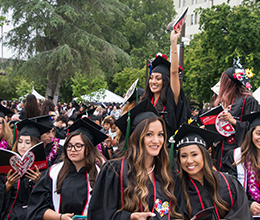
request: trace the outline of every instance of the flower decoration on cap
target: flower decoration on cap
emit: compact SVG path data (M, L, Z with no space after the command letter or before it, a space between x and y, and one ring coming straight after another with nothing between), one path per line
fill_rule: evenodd
M166 55L159 52L159 53L156 54L155 58L157 58L157 56L160 56L167 60L168 60L168 57Z
M252 71L252 69L245 69L245 72L248 78L252 78L254 75Z
M253 73L249 70L245 70L240 63L240 61L239 56L237 60L233 59L233 67L227 69L225 72L232 81L236 83L236 84L240 86L244 86L246 89L251 90L251 86L248 79L253 76ZM249 75L250 77L248 77Z

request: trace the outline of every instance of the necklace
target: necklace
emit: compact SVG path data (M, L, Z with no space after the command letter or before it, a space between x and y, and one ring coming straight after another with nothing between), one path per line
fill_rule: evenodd
M49 154L46 158L49 162L52 162L53 159L56 158L57 154L57 151L59 147L59 142L61 140L55 137L52 139L53 144L51 145L53 146Z
M151 171L148 172L147 175L151 174L154 170L155 168L155 163L154 165L151 170Z

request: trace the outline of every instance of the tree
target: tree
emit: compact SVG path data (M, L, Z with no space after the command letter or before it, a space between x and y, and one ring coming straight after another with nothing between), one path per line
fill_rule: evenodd
M200 21L199 21L201 33L194 37L189 46L185 51L185 81L184 88L186 95L199 101L209 101L212 95L209 91L212 86L217 83L223 71L232 66L234 58L240 57L240 61L244 68L252 68L255 75L251 81L254 90L260 82L260 75L258 74L260 70L259 64L260 58L260 41L259 37L260 31L260 16L259 3L252 1L245 1L240 5L232 8L228 5L224 3L220 5L216 5L211 8L203 9L199 9L197 13L200 13Z
M115 18L119 18L123 19L126 6L116 0L78 1L62 0L32 0L28 2L27 0L1 0L0 5L4 14L12 10L12 20L14 27L7 35L7 39L6 44L14 49L17 55L13 73L17 74L26 73L30 74L32 80L41 82L46 85L46 89L45 98L49 95L54 97L54 102L56 102L58 97L62 80L71 78L75 72L81 72L82 76L89 77L90 71L98 70L97 73L108 73L116 70L119 62L127 66L131 64L128 54L123 51L128 48L129 44L122 34L111 27L114 22L116 22Z
M144 60L153 58L158 52L169 54L170 48L170 40L169 33L167 33L166 28L169 22L171 22L176 14L174 9L174 5L173 0L152 0L143 1L135 0L119 0L128 6L130 10L126 11L127 18L118 24L120 30L122 29L125 36L130 44L130 47L127 51L131 56L132 63L134 68L140 69L144 67Z
M134 81L138 78L139 78L138 82L137 87L144 88L145 88L146 76L145 71L146 73L146 68L140 69L142 70L135 68L131 67L133 68L123 68L125 69L121 72L115 74L114 81L115 82L119 85L115 91L116 93L120 95L124 95L125 93L130 87Z

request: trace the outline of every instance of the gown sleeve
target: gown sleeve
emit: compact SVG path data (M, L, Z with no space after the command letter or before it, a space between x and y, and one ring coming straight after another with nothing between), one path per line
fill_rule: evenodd
M235 176L237 179L237 171L236 166L232 166L233 162L234 164L233 154L234 150L230 150L225 156L223 160L222 166L221 168L221 172L228 173L231 175Z
M4 210L4 202L6 198L5 197L5 186L4 175L0 175L0 199L1 197L0 202L0 218L1 216L1 215Z
M120 196L120 161L109 161L104 164L95 183L95 185L91 199L88 211L88 220L102 220L106 219L107 220L129 220L132 213L122 210L118 211L121 207Z
M230 176L232 175L225 174L226 177L229 183L231 189L233 200L233 206L229 212L225 217L225 219L253 219L248 205L248 200L245 192L244 189L234 176Z
M52 201L52 181L49 176L49 170L48 168L41 177L34 187L30 196L27 212L27 219L30 220L32 219L37 220L41 220L44 214L47 209L51 209L54 210L53 204Z

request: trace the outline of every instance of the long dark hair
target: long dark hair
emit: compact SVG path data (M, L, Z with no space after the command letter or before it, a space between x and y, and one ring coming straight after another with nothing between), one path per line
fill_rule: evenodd
M204 165L203 168L204 177L209 184L213 193L212 196L214 202L218 208L218 210L221 216L225 216L226 211L230 211L230 205L221 198L218 192L219 192L219 187L220 187L218 178L214 172L213 169L213 163L209 153L208 152L205 147L201 146L202 145L197 145L201 151L203 158ZM181 149L180 149L177 155L177 159L179 168L179 175L181 182L183 194L184 198L186 202L186 208L188 212L190 219L192 216L192 208L190 202L190 201L186 188L189 177L188 178L188 173L182 169L180 161L180 153Z
M250 166L251 170L256 170L256 171L260 169L260 167L257 162L258 161L257 156L257 151L256 147L253 142L252 139L253 132L254 132L257 126L252 126L246 134L243 141L241 145L241 159L236 163L235 161L234 164L235 166L241 163L244 164L248 163L250 160L251 164Z
M43 103L41 110L42 108L42 114L44 115L48 115L50 111L55 111L55 107L54 103L50 100L45 100Z
M25 110L26 118L29 118L36 117L41 115L41 109L40 109L38 104L37 101L36 97L32 94L28 94L30 95L27 95L25 103Z
M154 107L158 110L156 111L162 111L164 106L166 105L167 99L167 91L170 85L170 78L165 74L160 74L162 75L163 85L160 94L160 99L158 101L156 106ZM147 79L144 95L143 93L142 99L145 99L147 97L151 100L153 96L153 94L150 88L149 84L150 76L148 81Z
M64 163L58 175L57 184L57 191L55 191L59 194L61 193L62 185L64 180L67 176L69 172L72 165L72 162L68 157L67 153L66 148L72 137L76 136L80 136L85 146L84 150L85 160L85 164L86 172L88 172L89 176L90 185L93 190L95 182L98 173L96 166L97 163L100 166L104 165L103 164L101 155L97 148L96 148L85 134L76 131L71 133L70 133L64 144L63 149L63 153L62 160Z
M227 72L223 72L221 76L219 94L214 102L214 106L218 106L220 102L221 103L223 104L224 108L227 108L231 103L233 98L237 97L236 96L240 97L249 94L247 95L251 95L251 94L247 89L243 87L238 85L230 79L226 73Z
M145 166L145 151L144 138L147 132L149 124L158 120L162 125L164 133L164 143L159 155L155 157L155 165L161 184L161 189L164 194L168 197L171 204L171 217L179 218L183 218L181 214L177 213L175 210L177 203L177 199L173 194L175 185L169 163L169 159L166 147L167 134L164 120L159 117L152 117L144 120L139 123L134 130L130 137L127 150L124 156L128 162L129 169L127 175L128 187L123 191L125 202L122 209L130 212L134 212L139 211L140 202L143 206L145 212L149 211L149 207L147 201L147 197L149 193L147 186L148 182L148 178L147 172Z

